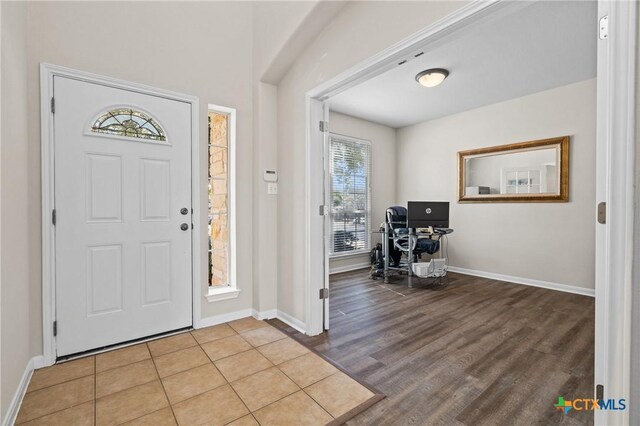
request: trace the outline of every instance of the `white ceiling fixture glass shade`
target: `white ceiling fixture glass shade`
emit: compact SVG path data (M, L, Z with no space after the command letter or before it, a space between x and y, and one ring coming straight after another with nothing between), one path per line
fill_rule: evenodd
M442 83L446 79L449 74L448 70L440 68L435 68L433 69L429 69L421 72L416 75L416 79L422 86L429 87L434 87Z

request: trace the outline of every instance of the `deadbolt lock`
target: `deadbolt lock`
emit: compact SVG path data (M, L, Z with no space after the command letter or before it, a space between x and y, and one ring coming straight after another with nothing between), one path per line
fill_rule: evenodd
M183 215L187 215L189 213L189 209L185 207L183 207L180 211L181 214Z

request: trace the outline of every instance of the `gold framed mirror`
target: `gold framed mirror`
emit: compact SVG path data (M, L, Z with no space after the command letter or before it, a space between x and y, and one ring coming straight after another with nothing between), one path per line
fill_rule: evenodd
M567 202L569 197L569 136L551 138L458 152L458 201L462 203L471 202Z

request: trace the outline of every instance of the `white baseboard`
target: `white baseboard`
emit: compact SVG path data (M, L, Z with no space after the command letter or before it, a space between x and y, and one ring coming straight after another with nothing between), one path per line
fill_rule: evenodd
M200 328L212 326L247 317L252 316L259 320L277 318L277 310L275 309L264 311L259 311L249 308L241 310L209 317L203 318L199 321L198 327L193 328Z
M341 266L339 267L330 268L330 272L329 273L330 275L340 273L352 271L371 267L371 265L369 261L365 262L362 262L357 264Z
M224 314L203 318L199 321L198 328L208 327L243 318L250 316L260 320L277 318L302 333L306 333L306 324L303 322L281 311L275 309L264 311L258 311L250 308Z
M248 308L237 311L208 317L207 317L200 320L197 328L201 328L216 325L250 316L253 316L254 309Z
M306 330L307 328L305 323L279 310L277 312L277 318L288 325L292 327L301 333L306 334Z
M469 269L450 266L447 270L462 274L494 279L513 283L526 285L543 288L565 292L588 296L595 297L595 290L569 285L544 281L507 275Z
M14 425L22 402L34 370L44 366L44 358L41 354L30 359L27 364L13 398L2 423L3 426L10 426Z
M264 311L258 311L254 309L252 311L253 318L254 317L259 320L272 319L277 317L277 309L275 309Z

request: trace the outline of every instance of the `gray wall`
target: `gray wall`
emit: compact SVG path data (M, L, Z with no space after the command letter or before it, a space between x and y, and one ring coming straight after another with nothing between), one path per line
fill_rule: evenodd
M418 180L415 172L405 168L398 168L398 196L401 201L414 200L441 200L450 202L450 226L456 230L449 238L449 258L452 266L568 285L589 289L594 289L595 233L594 209L595 203L595 157L596 79L582 82L399 129L397 133L399 163L425 164ZM570 149L570 199L568 203L491 203L457 204L457 151L571 134Z

